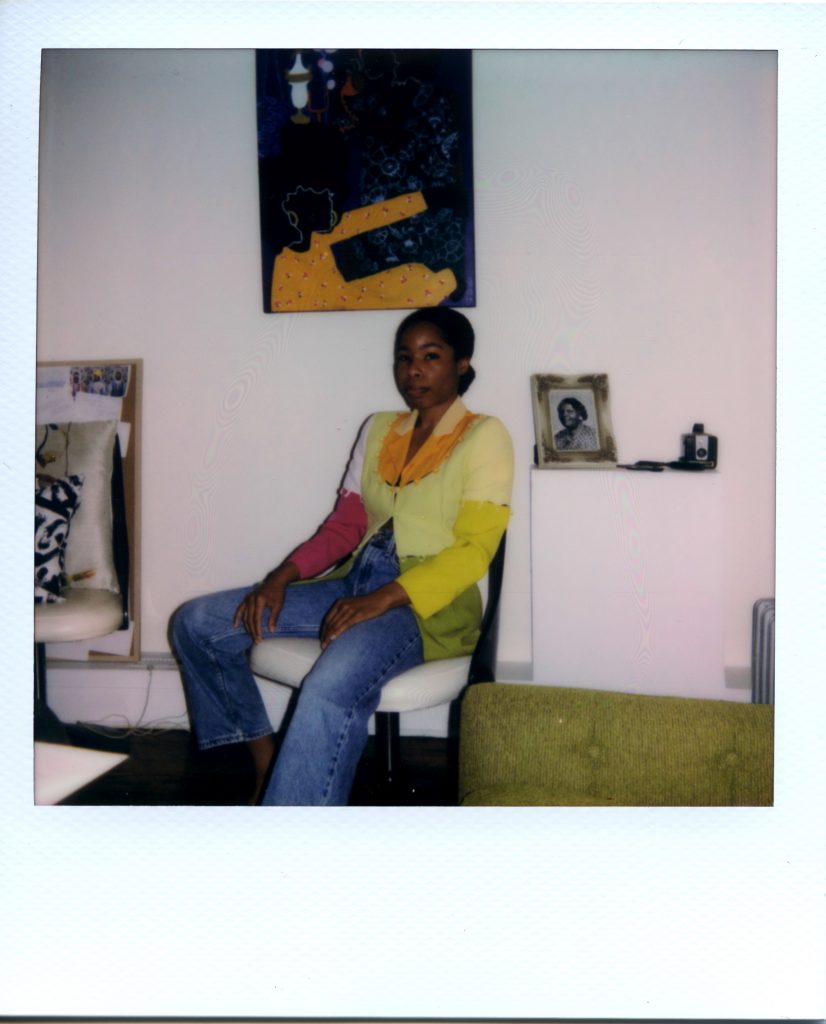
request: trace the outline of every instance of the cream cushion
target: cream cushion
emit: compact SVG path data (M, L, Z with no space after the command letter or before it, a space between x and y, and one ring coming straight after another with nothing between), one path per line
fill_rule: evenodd
M471 658L465 656L423 663L397 676L383 687L378 712L405 712L438 706L451 701L458 697L467 682ZM250 657L250 664L254 674L295 688L299 687L321 652L318 639L296 638L280 638L265 641L253 646Z
M122 623L123 607L120 596L106 590L81 589L76 586L63 590L64 601L60 603L44 603L34 605L34 634L36 643L65 642L104 636L119 629Z

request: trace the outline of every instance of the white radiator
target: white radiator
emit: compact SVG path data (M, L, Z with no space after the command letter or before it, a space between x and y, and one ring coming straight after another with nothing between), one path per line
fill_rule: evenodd
M775 628L775 598L764 598L755 602L753 609L752 636L752 703L763 704L774 704Z

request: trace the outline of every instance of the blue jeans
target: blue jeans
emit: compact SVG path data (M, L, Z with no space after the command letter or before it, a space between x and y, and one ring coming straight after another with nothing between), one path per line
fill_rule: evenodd
M379 704L381 687L395 676L423 662L420 632L410 607L400 607L346 630L323 651L302 683L297 703L261 803L283 805L346 805L356 770L367 739L369 719ZM239 588L201 597L185 603L173 617L172 641L180 662L191 722L200 749L259 738L273 731L247 659L253 641L243 626L233 627L233 614L250 588ZM323 617L337 598L369 593L400 575L392 531L381 531L363 548L347 577L290 585L274 631L267 631L264 613L264 637L318 637Z

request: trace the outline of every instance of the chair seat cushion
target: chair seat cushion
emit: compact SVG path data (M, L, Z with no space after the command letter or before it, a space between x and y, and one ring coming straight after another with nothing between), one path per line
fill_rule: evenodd
M103 590L79 589L71 586L63 591L64 602L58 603L43 603L34 605L34 634L36 643L73 641L107 635L120 627L123 613L122 600L119 595Z
M448 703L458 697L467 682L470 663L470 656L426 662L398 676L384 686L378 711L383 712L401 712L424 709ZM320 654L319 640L302 638L284 638L264 641L252 647L250 662L253 674L293 687L298 687Z
M320 645L318 639L290 638L289 639L267 640L253 646L250 655L250 665L254 674L295 688L300 686L303 679L320 654Z
M426 662L411 669L387 683L383 689L378 711L383 712L403 712L436 707L451 702L459 696L467 684L471 658L464 656L455 658Z

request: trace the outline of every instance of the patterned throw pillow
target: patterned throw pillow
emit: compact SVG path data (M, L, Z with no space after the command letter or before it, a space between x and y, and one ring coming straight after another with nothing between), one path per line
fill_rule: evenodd
M73 586L109 590L118 594L119 586L113 560L111 482L117 421L94 421L36 425L36 456L35 473L46 473L53 478L68 478L73 474L84 478L82 503L73 520L65 552L65 572L73 577Z
M72 475L66 478L53 480L37 488L35 495L35 563L34 567L35 603L57 603L66 600L61 595L64 579L64 567L65 547L71 520L80 503L80 492L84 478L79 475Z

